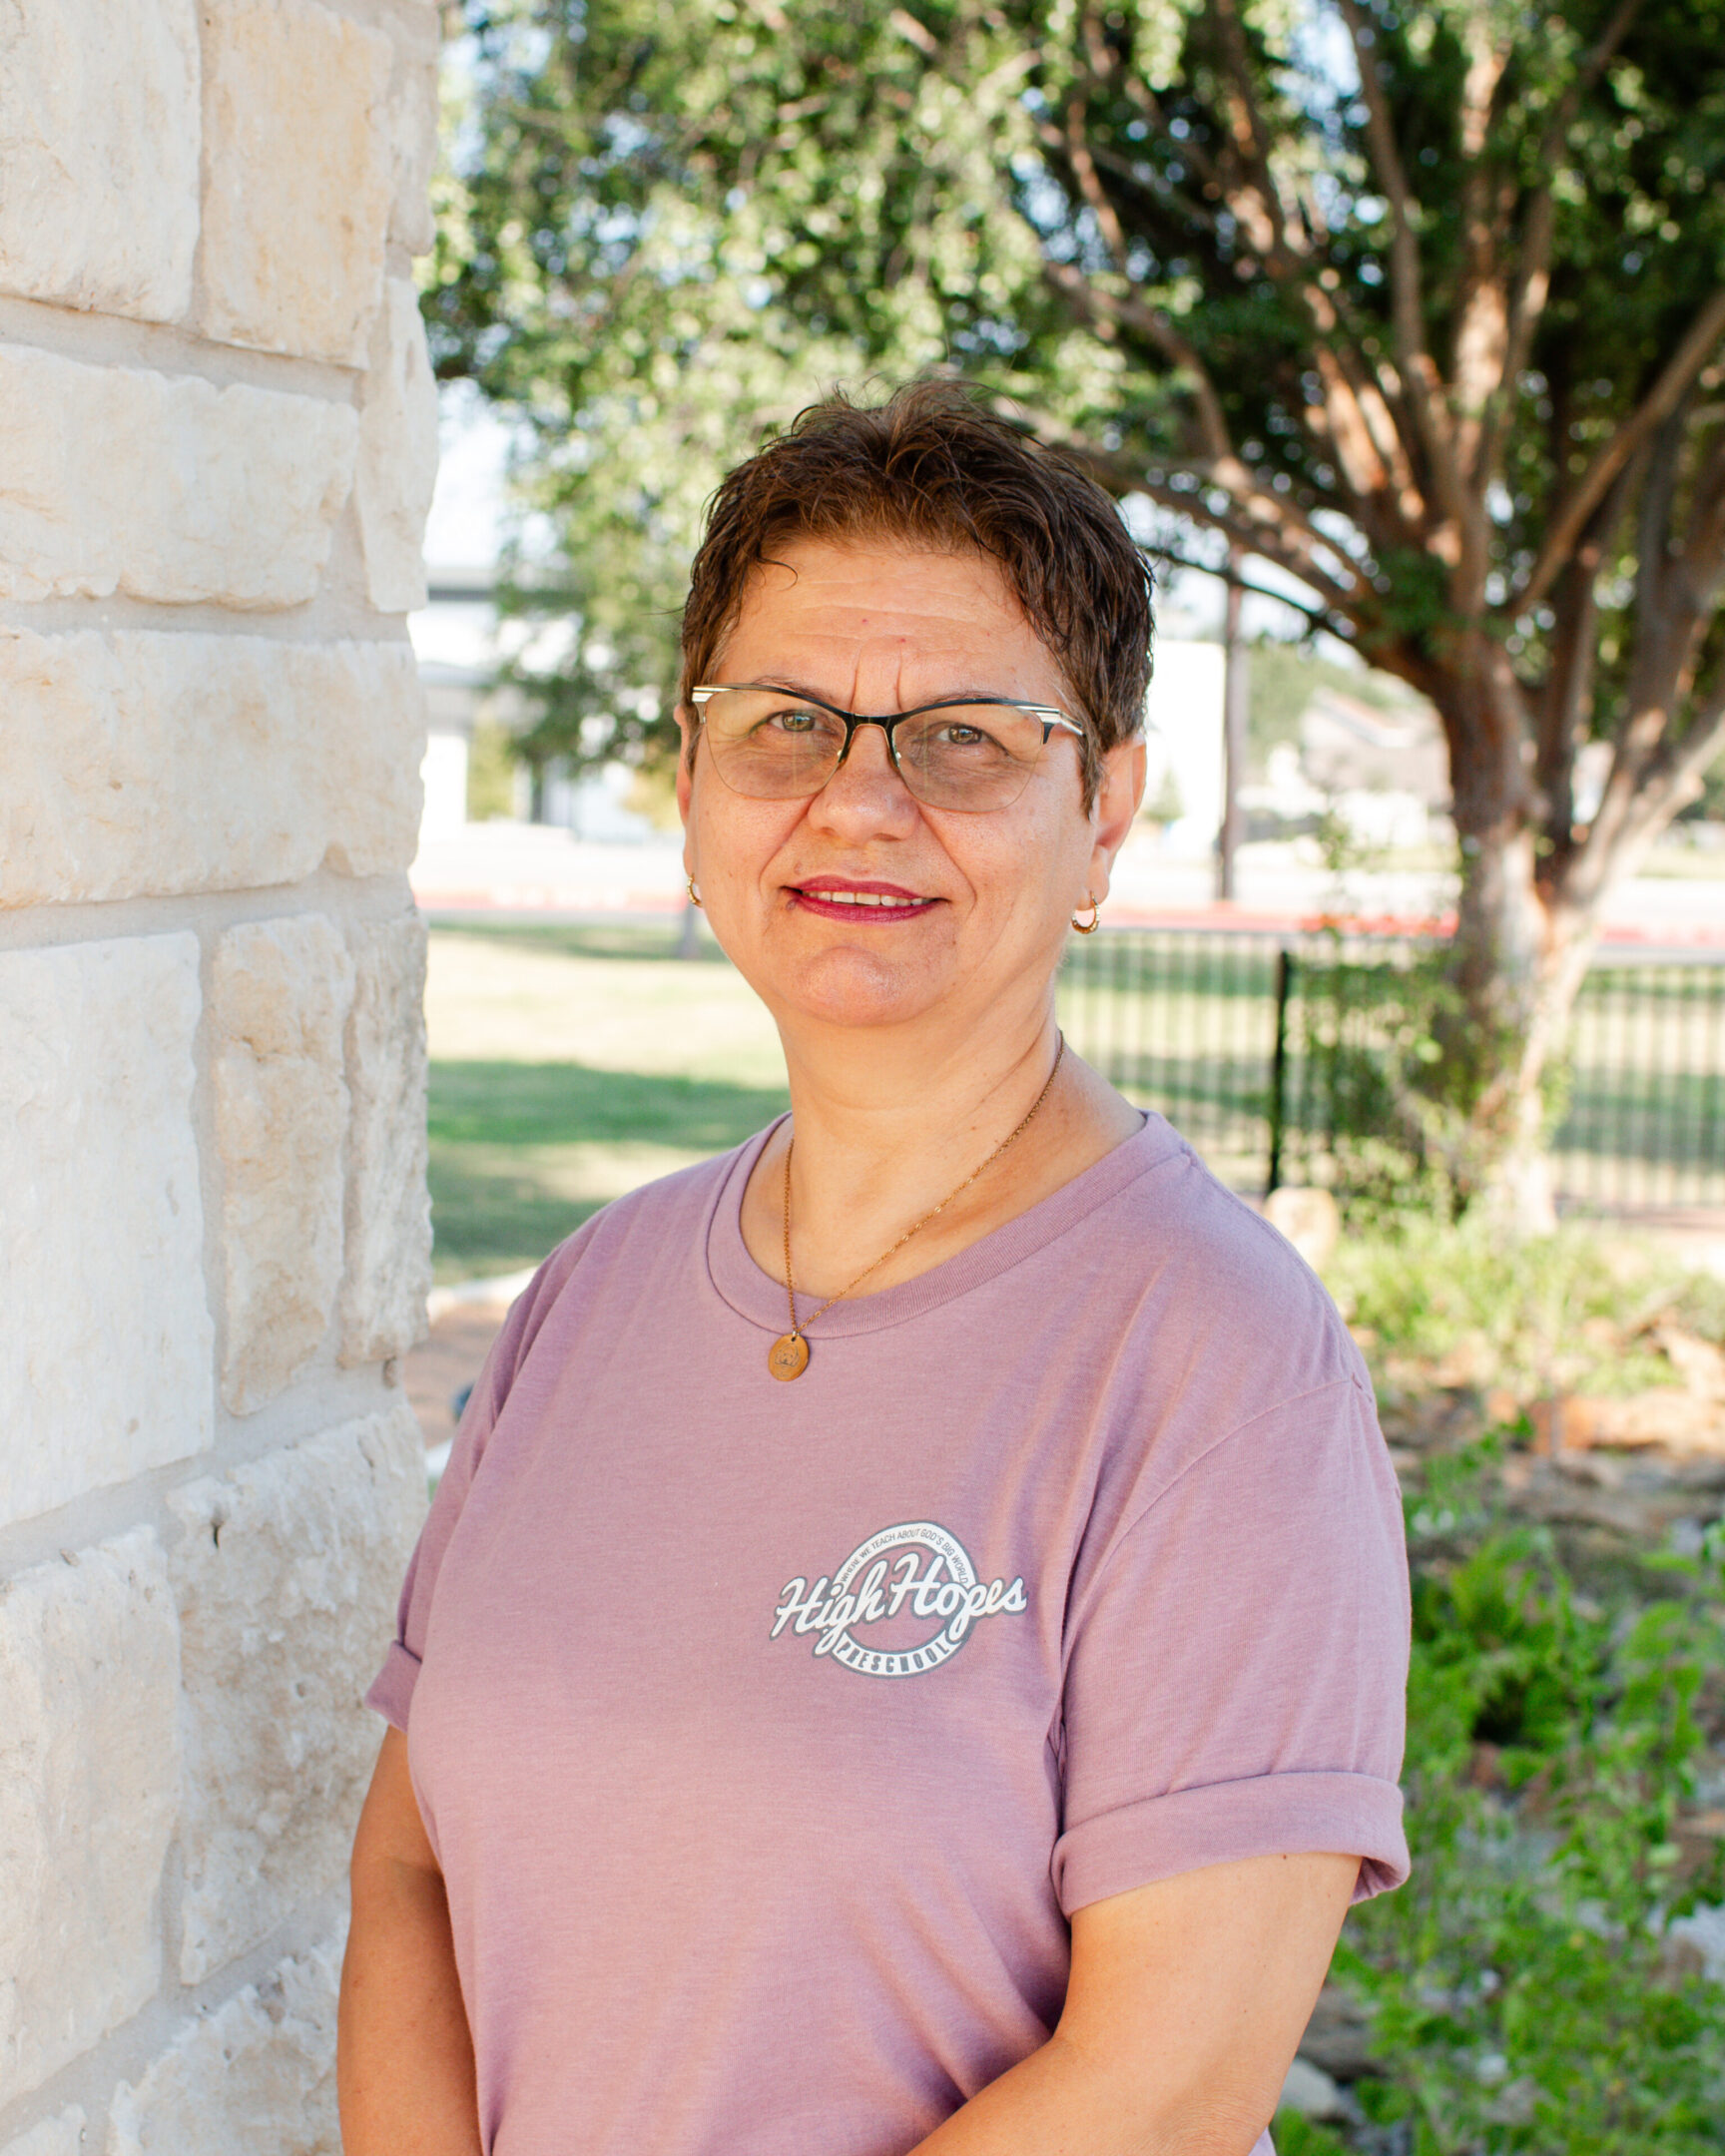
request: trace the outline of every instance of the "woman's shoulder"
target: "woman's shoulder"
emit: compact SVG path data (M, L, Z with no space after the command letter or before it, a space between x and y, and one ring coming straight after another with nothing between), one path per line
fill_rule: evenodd
M1187 1143L1171 1133L1153 1168L1121 1193L1123 1237L1139 1255L1135 1268L1140 1309L1167 1348L1171 1333L1183 1337L1187 1348L1284 1397L1337 1381L1367 1382L1364 1363L1324 1284L1307 1260L1248 1200L1226 1186Z
M1098 1424L1104 1444L1098 1484L1098 1517L1109 1524L1101 1546L1108 1546L1177 1490L1188 1507L1207 1502L1206 1491L1282 1491L1291 1505L1314 1477L1353 1494L1347 1500L1364 1534L1396 1521L1396 1498L1365 1363L1322 1281L1285 1237L1173 1135L1152 1169L1121 1194L1110 1243L1132 1287L1111 1368L1109 1400Z
M590 1217L547 1256L511 1311L515 1360L527 1352L552 1310L570 1293L578 1294L589 1281L598 1287L642 1255L694 1247L723 1189L768 1133L757 1133L739 1146L660 1176L615 1198Z

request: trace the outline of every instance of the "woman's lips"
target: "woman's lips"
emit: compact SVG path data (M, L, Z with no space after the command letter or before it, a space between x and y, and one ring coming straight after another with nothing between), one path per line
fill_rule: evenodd
M817 878L803 884L790 886L792 898L799 906L825 917L852 923L866 922L871 925L902 921L925 914L941 901L935 898L921 897L898 886L882 883Z

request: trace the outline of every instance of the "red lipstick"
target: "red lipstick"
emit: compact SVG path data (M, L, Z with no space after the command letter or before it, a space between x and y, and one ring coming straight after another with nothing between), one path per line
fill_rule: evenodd
M797 905L824 917L852 924L882 925L920 917L942 901L921 895L896 884L880 880L820 874L788 887Z

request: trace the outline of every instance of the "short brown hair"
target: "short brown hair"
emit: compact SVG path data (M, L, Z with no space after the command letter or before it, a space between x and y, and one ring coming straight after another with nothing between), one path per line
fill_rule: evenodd
M841 392L801 413L790 428L728 474L712 501L682 620L682 699L710 673L739 615L750 574L795 540L899 539L940 552L973 552L994 562L1026 617L1059 664L1084 726L1083 769L1086 808L1095 797L1103 753L1138 734L1149 679L1153 626L1151 573L1107 493L1062 452L1039 443L984 406L972 388L949 380L920 380L901 386L877 407L860 407Z

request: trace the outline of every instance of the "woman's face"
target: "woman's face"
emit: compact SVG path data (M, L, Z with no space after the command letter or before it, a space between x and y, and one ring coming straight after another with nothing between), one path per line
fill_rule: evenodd
M1132 744L1110 752L1095 808L1083 810L1079 742L1056 729L1021 796L1001 810L963 812L920 806L895 773L881 730L865 727L825 789L811 800L759 801L739 796L717 773L704 743L679 775L686 858L719 941L779 1020L883 1027L933 1016L958 1022L1042 1006L1073 910L1107 894L1109 865L1130 824L1143 785L1143 749ZM710 676L719 683L782 685L847 711L885 715L952 696L991 695L1072 709L1071 692L991 562L973 555L934 554L892 545L799 542L752 578L738 622ZM828 894L850 890L912 903L852 905Z

